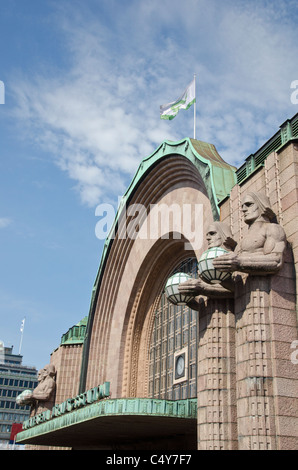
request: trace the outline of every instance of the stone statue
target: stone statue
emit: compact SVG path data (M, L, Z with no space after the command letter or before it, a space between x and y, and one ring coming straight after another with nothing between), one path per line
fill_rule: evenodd
M48 401L51 397L56 387L55 376L56 374L54 365L49 364L39 371L38 376L39 385L33 390L32 397L34 401Z
M210 284L200 277L197 279L191 279L179 285L179 291L188 294L193 294L194 299L190 301L187 305L194 310L198 310L198 303L199 299L196 300L195 297L200 296L206 296L212 298L229 298L233 296L234 284L232 280L223 281L222 283ZM213 222L208 228L206 237L208 244L208 248L221 247L229 251L234 250L237 244L233 238L229 227L224 222Z
M262 193L254 192L249 192L244 198L242 205L242 210L245 222L249 227L247 235L243 238L240 249L238 253L230 253L217 258L213 262L215 268L225 272L231 272L238 271L258 275L274 274L280 269L283 263L283 257L286 246L286 238L284 230L278 223L270 223L274 216L268 197Z
M22 406L27 405L31 405L32 408L39 406L39 402L43 402L46 403L52 400L56 388L55 375L56 377L55 367L50 364L41 369L38 373L38 384L36 388L32 392L28 390L25 391L16 398L17 403Z

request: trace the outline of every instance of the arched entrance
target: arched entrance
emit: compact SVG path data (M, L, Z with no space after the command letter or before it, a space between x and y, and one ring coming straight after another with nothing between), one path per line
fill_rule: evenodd
M180 263L191 257L198 258L205 247L204 237L207 227L218 215L216 207L216 192L219 187L213 174L213 165L217 165L220 172L230 171L213 149L206 148L204 157L198 156L188 140L176 145L177 153L173 153L172 145L166 144L158 149L158 155L143 161L138 172L126 194L125 207L121 207L115 221L115 237L107 241L98 276L94 287L84 347L80 389L84 391L108 380L111 384L112 397L133 396L148 396L148 350L153 323L154 312L159 302L164 284L171 273ZM168 225L162 226L158 232L158 236L143 236L145 231L151 226L152 217L161 207L174 208L168 220ZM139 230L136 236L123 236L122 230L135 223L135 213L130 210L138 205L145 209L144 217L137 218ZM189 230L185 229L185 220L191 220ZM178 212L183 217L178 224L176 217ZM202 243L192 239L197 233ZM202 210L197 212L199 206Z

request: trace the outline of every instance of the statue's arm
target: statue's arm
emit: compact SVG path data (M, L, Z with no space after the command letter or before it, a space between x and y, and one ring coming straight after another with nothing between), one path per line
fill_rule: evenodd
M233 283L214 284L210 284L204 281L200 278L196 279L192 279L183 283L179 284L179 291L182 293L193 295L194 298L200 296L205 296L211 298L226 298L231 297L233 289ZM192 309L191 303L194 307L194 304L193 300L188 302L188 306Z
M252 250L247 252L233 253L221 256L213 260L213 264L215 268L225 272L231 272L235 271L244 272L251 274L274 274L279 270L283 263L283 256L286 246L286 238L285 233L281 226L277 224L269 224L266 233L266 240L262 252Z

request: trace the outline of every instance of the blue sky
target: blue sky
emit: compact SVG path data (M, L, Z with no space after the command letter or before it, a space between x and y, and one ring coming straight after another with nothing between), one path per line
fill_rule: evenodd
M40 368L49 362L50 354L59 344L62 334L88 314L91 294L104 243L95 236L97 204L116 203L129 184L142 159L152 153L164 139L179 140L193 134L193 110L181 111L173 121L160 121L158 106L178 98L196 73L197 77L197 138L212 143L227 162L238 166L276 132L283 122L298 112L298 105L291 102L291 82L298 79L298 49L297 34L298 6L296 1L186 0L61 0L2 0L0 11L0 80L5 84L5 103L0 106L0 340L18 352L21 320L26 317L22 351L25 364Z

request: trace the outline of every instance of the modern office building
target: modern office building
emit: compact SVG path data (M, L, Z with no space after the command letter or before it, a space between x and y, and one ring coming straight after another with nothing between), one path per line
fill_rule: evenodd
M70 329L52 355L45 376L50 392L39 405L34 407L17 441L32 446L50 446L75 449L216 450L298 449L297 420L297 363L298 209L298 114L287 120L269 140L237 169L222 160L214 145L189 138L176 142L164 141L150 157L145 157L123 198L110 233L106 240L93 290L88 318ZM180 290L186 280L188 288Z
M16 398L24 389L34 389L37 385L37 371L35 367L29 367L22 364L23 355L13 353L13 347L2 347L2 353L0 356L0 445L4 446L9 443L13 423L23 423L30 415L30 406L20 407L16 402Z

